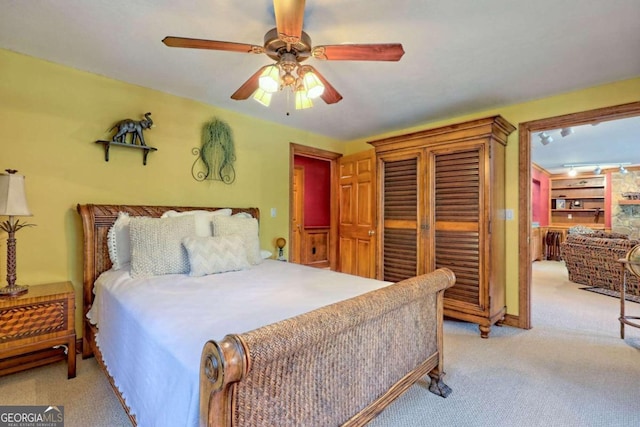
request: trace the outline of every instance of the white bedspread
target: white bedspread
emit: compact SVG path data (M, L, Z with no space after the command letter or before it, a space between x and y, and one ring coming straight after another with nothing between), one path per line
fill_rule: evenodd
M128 270L107 271L96 280L96 301L89 317L100 326L97 341L106 366L140 427L157 427L198 426L199 406L199 368L201 351L205 342L210 339L219 340L229 333L241 333L382 287L389 283L273 260L266 260L248 270L194 278L186 275L168 275L144 279L132 279Z

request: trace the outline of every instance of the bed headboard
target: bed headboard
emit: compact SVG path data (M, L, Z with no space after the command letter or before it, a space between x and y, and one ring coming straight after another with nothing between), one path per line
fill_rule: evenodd
M77 209L82 219L83 231L83 315L85 315L93 302L93 285L98 276L103 272L111 268L111 263L108 252L107 241L107 233L117 218L119 212L126 212L133 216L159 217L167 210L183 211L190 210L205 210L214 211L222 208L214 207L155 206L137 205L116 205L78 204ZM232 213L247 212L259 220L259 208L232 208Z

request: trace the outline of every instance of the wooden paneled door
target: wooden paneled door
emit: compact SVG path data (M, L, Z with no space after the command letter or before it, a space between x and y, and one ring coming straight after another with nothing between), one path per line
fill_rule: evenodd
M339 158L339 271L364 277L373 278L376 274L376 216L375 193L376 174L375 153L374 149Z
M291 239L290 248L292 249L290 253L290 262L297 263L301 263L303 246L302 243L302 236L304 220L304 168L295 166L293 174L292 196Z

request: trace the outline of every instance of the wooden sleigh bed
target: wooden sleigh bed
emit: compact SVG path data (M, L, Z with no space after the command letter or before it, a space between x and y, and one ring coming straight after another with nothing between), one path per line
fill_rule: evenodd
M454 284L455 276L449 269L440 269L428 274L409 279L293 317L243 333L229 333L223 340L203 342L199 380L200 426L292 426L299 425L328 426L359 426L367 423L419 379L429 375L431 382L430 391L445 398L451 391L443 382L443 291ZM160 206L97 205L78 205L84 233L83 315L87 314L94 301L94 284L99 275L111 267L107 246L107 233L121 211L137 216L158 217L167 210L183 211L197 209L215 210L219 208ZM84 358L95 355L135 426L136 421L117 386L118 380L111 377L102 360L100 350L96 344L97 328L84 318L82 354ZM233 209L234 213L247 212L258 219L258 208Z

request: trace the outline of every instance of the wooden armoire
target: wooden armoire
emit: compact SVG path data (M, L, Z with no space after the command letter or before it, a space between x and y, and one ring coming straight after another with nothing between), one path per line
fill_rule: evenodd
M488 338L492 325L504 318L506 309L505 304L505 150L508 135L516 128L500 116L495 116L370 142L376 150L378 181L378 210L377 277L384 280L397 281L444 267L450 268L456 274L456 284L445 292L444 309L445 316L479 324L481 337Z

